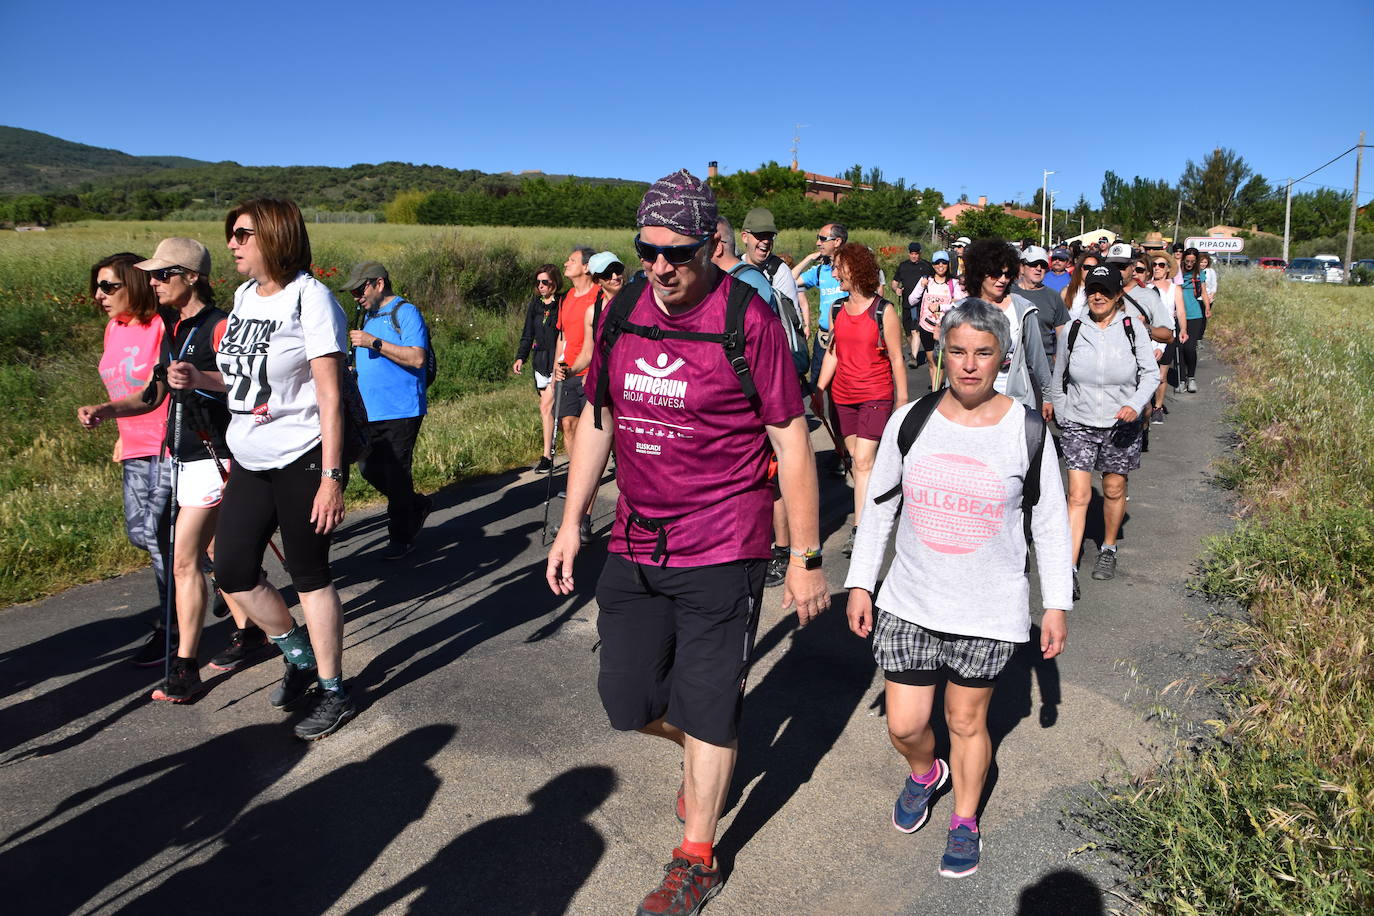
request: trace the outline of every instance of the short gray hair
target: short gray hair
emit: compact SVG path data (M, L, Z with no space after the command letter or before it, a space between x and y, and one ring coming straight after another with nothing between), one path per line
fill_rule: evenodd
M717 219L717 231L720 241L725 247L725 254L731 257L738 257L738 251L736 247L734 230L730 222L722 216Z
M970 297L966 299L957 307L945 313L941 322L940 331L942 340L955 328L966 325L977 331L991 333L997 341L1001 357L1009 352L1011 344L1011 333L1010 322L1001 309L979 298Z

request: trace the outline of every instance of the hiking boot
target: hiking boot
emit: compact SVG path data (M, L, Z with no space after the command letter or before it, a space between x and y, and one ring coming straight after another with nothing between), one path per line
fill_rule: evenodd
M590 516L584 516L579 525L579 534L581 546L585 547L590 545L593 540L593 536Z
M177 648L178 634L174 629L171 635L171 653L168 652L166 631L160 626L156 626L147 640L134 654L131 658L132 664L138 667L153 667L163 665L169 654L174 654Z
M533 469L536 474L545 474L550 473L553 467L552 462L548 456L541 456L538 462Z
M272 692L269 697L269 703L273 708L286 709L296 703L309 692L316 683L316 667L300 668L283 659L285 671L282 681Z
M410 554L414 549L414 542L408 543L392 541L382 553L382 559L388 561L394 561L402 559Z
M723 884L719 869L707 867L701 858L688 855L679 848L674 848L673 859L664 867L665 877L659 886L644 899L637 911L637 916L693 916L699 912L706 902L718 892Z
M1092 575L1093 580L1109 580L1114 578L1117 564L1117 552L1115 548L1105 548L1100 551Z
M894 805L892 820L895 829L905 833L912 833L920 829L928 820L929 812L929 803L934 793L945 784L949 777L949 769L946 761L936 758L937 777L931 784L925 785L917 781L910 775L906 778L904 786Z
M350 696L341 690L321 690L319 701L311 713L295 726L294 731L297 737L303 740L318 740L335 732L358 712ZM314 669L309 672L314 676Z
M941 859L939 874L944 877L955 878L966 877L976 872L979 864L982 843L981 834L962 825L949 831L946 849Z
M857 526L852 526L848 537L842 550L843 556L847 557L851 557L853 552L857 530Z
M232 671L269 642L264 632L259 628L251 624L245 628L231 630L229 646L209 661L210 667L222 671Z
M192 699L203 687L199 672L198 660L178 657L171 662L170 671L162 686L152 691L151 698L156 701L166 701L176 703L185 703Z
M765 574L764 584L766 588L775 587L784 583L790 552L788 547L778 547L774 546Z

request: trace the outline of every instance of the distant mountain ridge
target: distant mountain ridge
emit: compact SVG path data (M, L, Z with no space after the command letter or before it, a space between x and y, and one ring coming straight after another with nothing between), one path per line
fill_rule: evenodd
M0 126L0 193L50 193L113 177L139 175L160 170L190 168L210 164L203 161L180 156L135 156L116 150L96 147L70 141L39 132L10 126Z

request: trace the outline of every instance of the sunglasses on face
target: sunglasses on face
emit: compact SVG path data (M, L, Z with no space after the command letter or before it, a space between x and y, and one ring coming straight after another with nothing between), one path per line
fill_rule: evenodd
M166 283L173 276L180 276L186 273L185 269L177 267L170 267L149 271L150 277L162 283Z
M823 235L817 235L816 240L821 243L831 241L839 241L838 237L827 236Z
M369 279L370 280L364 280L359 286L355 287L349 291L352 296L356 298L360 297L365 294L368 287L373 281Z
M775 239L777 233L771 232L760 232L756 233L748 230L743 230L744 232L761 241L771 241Z
M1048 269L1048 264L1043 261L1036 261L1026 264L1026 267L1033 269L1044 270Z
M989 279L1008 278L1015 278L1017 271L1010 269L1004 268L999 271L995 271L989 274Z
M552 280L545 278L540 278L535 281L537 286L552 286L555 284Z
M594 274L594 279L598 281L605 281L617 277L623 277L624 272L623 268L619 269L614 269L598 274Z
M250 228L242 227L238 227L233 229L230 235L239 245L245 244L247 240L255 235L255 230Z
M110 295L117 291L126 285L121 282L114 282L102 280L95 284L99 290L106 295Z
M1144 266L1137 265L1132 268L1132 273L1138 273L1142 274L1148 272Z
M1167 262L1153 262L1152 267L1159 269L1167 269L1168 267Z
M691 261L704 244L710 240L710 236L690 244L667 246L656 246L643 242L637 234L634 241L636 251L641 260L651 265L661 255L668 264L678 266L683 265Z

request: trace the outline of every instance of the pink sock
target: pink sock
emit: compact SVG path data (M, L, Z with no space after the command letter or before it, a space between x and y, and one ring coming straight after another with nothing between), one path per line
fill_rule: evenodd
M916 774L913 770L912 777L914 781L927 786L936 781L939 774L939 762L937 758L932 764L930 769L924 774Z
M962 817L956 814L951 815L950 830L954 830L961 826L966 827L977 834L978 826L975 818L970 818Z

